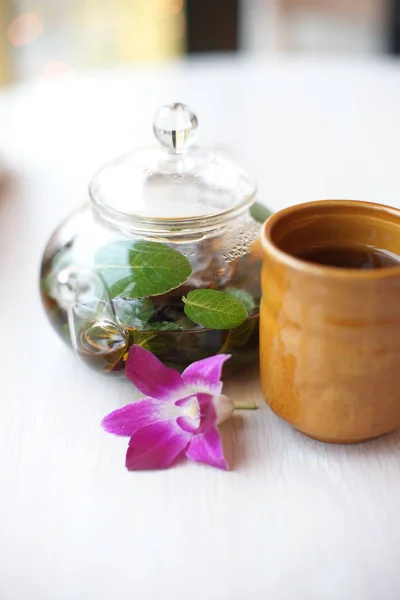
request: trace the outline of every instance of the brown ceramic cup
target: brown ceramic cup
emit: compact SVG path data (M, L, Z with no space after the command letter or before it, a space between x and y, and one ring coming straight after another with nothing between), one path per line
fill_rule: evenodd
M327 200L298 205L278 212L266 221L262 235L263 255L262 288L263 295L260 318L260 364L262 387L267 402L274 412L304 434L321 441L337 443L354 443L374 438L400 427L400 265L371 270L353 269L316 264L295 257L319 246L352 246L381 249L400 255L400 210L382 205L355 201Z

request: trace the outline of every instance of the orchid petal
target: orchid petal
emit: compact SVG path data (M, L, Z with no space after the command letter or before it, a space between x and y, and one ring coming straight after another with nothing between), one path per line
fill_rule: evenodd
M221 376L223 364L230 358L230 355L224 354L220 354L192 363L182 374L182 378L185 384L190 386L197 391L208 393L214 395L219 394L222 388Z
M230 469L224 457L221 439L218 429L215 425L208 428L203 434L194 435L186 451L186 456L193 461L198 462L203 462L215 467L226 470Z
M102 420L101 425L106 432L121 436L127 436L131 437L138 429L156 422L168 419L167 409L168 405L163 401L151 398L146 398L139 401L128 405L114 411L109 414Z
M138 430L133 434L130 440L126 456L126 466L128 470L164 469L168 467L185 451L192 436L192 434L185 431L178 426L175 420L152 423Z
M182 396L181 392L184 384L180 373L174 369L169 368L163 365L163 363L150 352L137 345L133 345L130 349L126 365L126 375L142 393L160 400L169 400L176 399Z

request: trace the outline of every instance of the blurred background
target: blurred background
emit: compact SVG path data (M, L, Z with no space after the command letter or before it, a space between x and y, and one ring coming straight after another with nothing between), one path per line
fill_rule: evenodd
M70 77L82 70L144 62L156 62L195 53L290 53L363 55L396 54L400 53L400 0L0 0L0 86L11 82Z

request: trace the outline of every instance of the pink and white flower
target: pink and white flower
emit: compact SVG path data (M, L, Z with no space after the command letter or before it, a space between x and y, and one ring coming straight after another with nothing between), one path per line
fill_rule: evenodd
M218 424L231 416L235 409L235 404L221 393L222 389L221 375L223 364L231 356L224 354L217 355L193 363L181 374L176 370L166 367L150 352L135 344L130 349L126 367L126 375L146 397L111 413L103 419L102 426L105 431L118 435L130 437L126 458L127 470L160 469L168 468L178 457L185 455L195 462L203 462L222 469L229 468L224 456Z

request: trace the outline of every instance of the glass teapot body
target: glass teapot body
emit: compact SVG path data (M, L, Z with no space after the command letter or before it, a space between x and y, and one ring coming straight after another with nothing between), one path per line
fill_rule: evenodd
M172 231L170 237L151 236L118 229L101 219L88 203L56 229L46 248L42 263L40 284L42 301L47 315L54 329L85 363L100 372L123 375L127 353L132 343L140 344L151 351L169 366L182 370L192 362L222 352L232 354L232 359L226 363L227 371L234 372L256 362L258 358L258 318L261 293L260 282L261 249L258 242L259 224L253 220L248 211L210 231L190 233ZM104 270L110 267L110 261L99 262L109 249L123 249L129 270L129 248L136 249L149 242L170 249L181 254L191 265L191 275L178 286L164 293L135 298L131 294L110 285ZM247 318L236 327L222 329L202 326L190 319L185 312L185 299L192 290L209 289L226 292L242 300L246 306ZM124 279L125 271L121 271L119 281Z
M145 153L135 159L132 171L132 157L115 162L92 181L91 201L62 223L48 242L43 258L40 279L41 296L46 313L55 330L84 363L102 373L123 375L129 348L136 343L149 350L167 365L182 370L194 361L219 353L231 353L231 360L226 363L225 373L236 372L258 361L258 323L261 292L260 281L261 252L258 240L260 225L251 213L255 190L232 164L197 153L182 157L179 152L192 137L190 127L198 122L184 105L172 105L167 116L176 120L178 107L185 126L178 130L165 126L164 111L157 137L163 144L171 143L175 150L161 157L159 173L155 173L154 156ZM132 214L124 207L134 191L138 189L138 172L146 177L146 189ZM222 184L233 175L239 180L232 191ZM231 199L238 192L240 197L230 205Z

